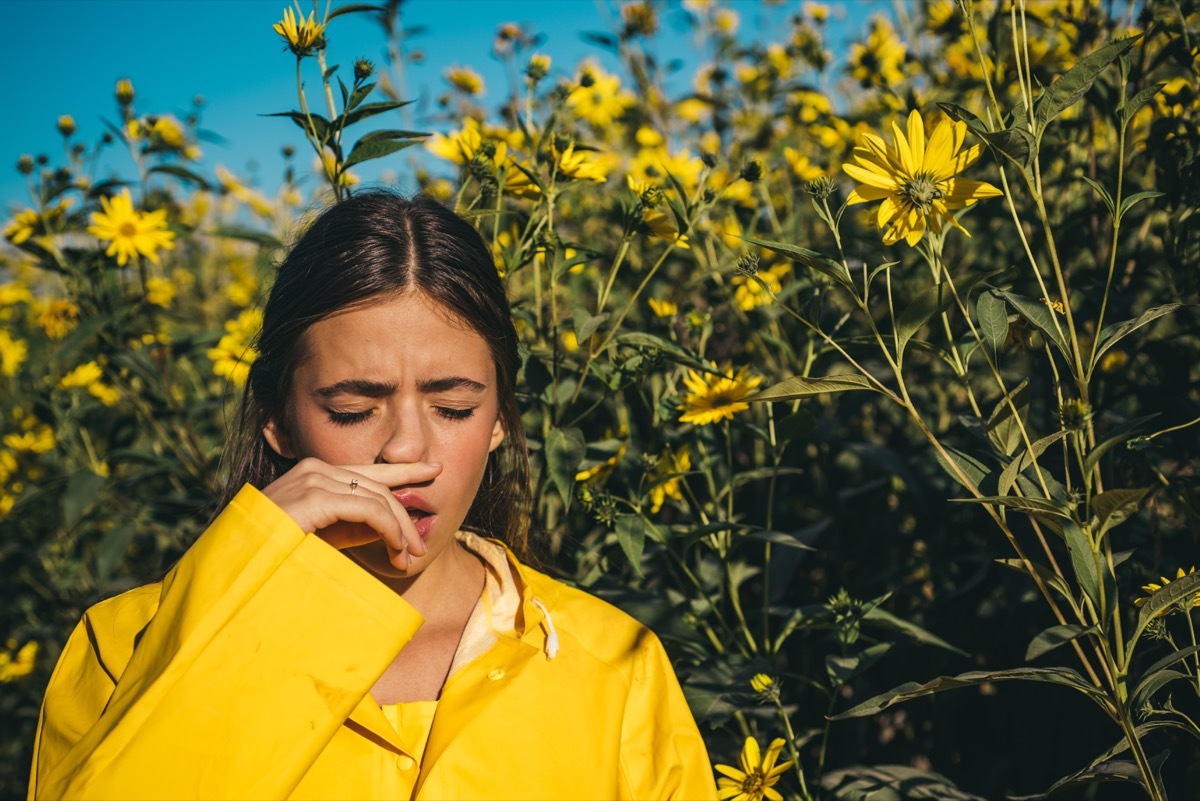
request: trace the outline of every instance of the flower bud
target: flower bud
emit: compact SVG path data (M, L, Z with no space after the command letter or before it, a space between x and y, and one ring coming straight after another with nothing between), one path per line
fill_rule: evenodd
M365 58L360 58L355 61L354 68L354 77L356 82L364 82L374 74L375 68L374 64L369 60Z
M755 183L761 180L765 172L764 164L761 159L755 158L746 163L741 169L740 176L745 180L751 183Z
M535 84L547 76L551 63L551 58L547 55L535 53L531 57L525 73L531 83Z
M63 115L58 118L57 127L60 133L65 137L71 136L77 129L75 121L71 115Z
M116 98L119 104L123 106L127 106L131 104L135 96L133 85L129 79L123 78L117 82L116 89Z
M804 184L804 191L818 199L823 199L832 194L834 187L833 183L828 176L821 176Z
M32 157L26 154L22 154L17 161L17 170L23 175L30 175L34 169L34 162Z

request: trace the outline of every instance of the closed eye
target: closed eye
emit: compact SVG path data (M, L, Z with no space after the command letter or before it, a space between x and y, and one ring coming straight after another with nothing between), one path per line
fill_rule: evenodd
M332 410L327 410L331 422L336 425L341 426L347 426L362 422L369 418L373 413L372 408L367 410L352 412L339 412Z
M475 413L475 408L435 407L436 413L445 419L457 421L465 420L471 417Z

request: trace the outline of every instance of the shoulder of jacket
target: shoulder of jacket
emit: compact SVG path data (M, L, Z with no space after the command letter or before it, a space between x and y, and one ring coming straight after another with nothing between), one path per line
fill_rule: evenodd
M88 630L88 639L100 662L110 675L119 678L130 658L140 634L151 620L158 608L161 595L161 581L135 588L95 604L86 611L83 617L83 626Z
M520 568L521 576L533 597L545 603L559 632L575 641L575 646L584 650L593 658L625 673L639 657L662 650L662 646L653 631L623 610L583 589L570 586L541 572L522 564Z

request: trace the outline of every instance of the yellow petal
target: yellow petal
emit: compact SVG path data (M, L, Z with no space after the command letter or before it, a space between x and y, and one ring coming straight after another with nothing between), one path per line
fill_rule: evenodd
M925 134L923 120L918 110L912 110L907 121L908 142L913 160L913 172L923 169L925 161Z
M870 186L897 191L899 187L895 178L889 175L882 175L854 164L846 163L842 168L848 175L862 183Z
M909 145L904 134L896 123L893 121L892 126L893 131L895 148L898 156L900 165L905 173L911 176L917 171Z

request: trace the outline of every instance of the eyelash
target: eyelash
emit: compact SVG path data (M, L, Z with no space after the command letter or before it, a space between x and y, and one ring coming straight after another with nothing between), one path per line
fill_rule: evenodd
M328 409L329 421L338 426L350 426L364 421L372 415L374 410L369 409L356 412L338 412ZM475 408L435 407L435 412L444 419L452 421L462 421L470 418L475 412Z

